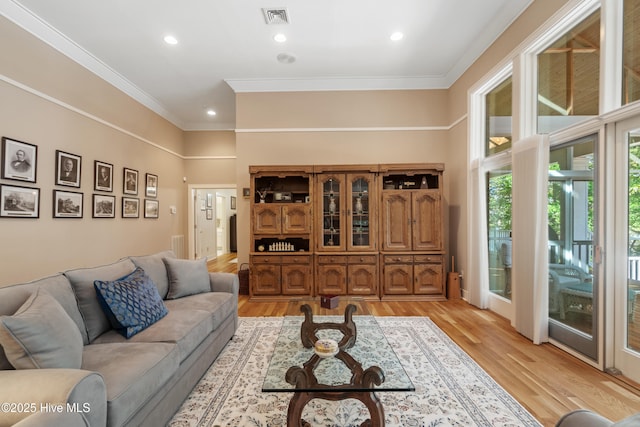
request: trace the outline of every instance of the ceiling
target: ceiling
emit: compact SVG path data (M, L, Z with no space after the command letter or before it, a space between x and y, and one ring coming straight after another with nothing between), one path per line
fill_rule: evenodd
M47 42L184 130L235 129L235 93L269 91L426 89L449 87L533 0L398 0L390 1L352 0L190 0L183 2L163 0L119 0L101 1L73 0L0 0L3 15ZM264 8L286 10L287 24L266 24ZM401 41L390 41L390 35L398 30L405 34ZM169 46L162 39L172 34L179 42ZM279 44L273 37L278 33L284 34L288 40ZM208 107L216 111L216 116L206 116ZM277 60L284 53L284 61Z

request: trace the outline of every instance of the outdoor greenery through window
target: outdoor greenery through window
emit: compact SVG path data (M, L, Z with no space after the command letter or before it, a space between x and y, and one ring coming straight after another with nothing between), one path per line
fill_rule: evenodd
M512 79L510 76L485 96L486 110L486 139L485 154L488 156L511 148L512 140Z
M623 41L623 97L622 104L625 105L635 101L640 100L640 0L624 0L624 17L623 26L624 30Z
M598 115L599 111L600 19L600 11L598 10L553 43L538 55L538 98L537 103L538 133L548 133L561 129L588 118Z
M490 291L511 300L511 278L512 256L511 234L512 214L512 178L511 165L506 165L490 171L487 175L488 190L487 195L487 207L489 254L489 283Z

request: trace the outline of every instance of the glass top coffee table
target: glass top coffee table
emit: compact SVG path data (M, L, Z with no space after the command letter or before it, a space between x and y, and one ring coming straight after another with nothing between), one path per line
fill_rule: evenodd
M302 419L302 411L308 402L317 398L334 401L351 398L359 400L368 408L371 419L364 422L362 426L384 426L384 410L375 392L414 391L414 386L385 337L383 332L373 316L354 316L357 306L349 304L345 309L344 316L313 316L310 305L304 304L299 308L305 316L285 316L265 378L262 388L262 392L294 392L289 405L287 421L287 426L310 426ZM313 351L316 340L329 338L339 343L339 351L333 356L321 358Z

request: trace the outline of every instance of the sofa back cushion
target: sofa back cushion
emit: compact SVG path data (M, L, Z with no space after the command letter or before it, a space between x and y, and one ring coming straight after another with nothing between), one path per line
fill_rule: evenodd
M95 280L110 281L126 276L135 270L135 266L131 260L127 259L123 259L115 263L103 266L89 268L70 270L64 273L69 280L78 302L78 306L84 320L88 340L87 344L95 340L98 336L111 329L111 325L98 300L94 283Z
M177 259L175 255L172 251L168 250L151 255L141 256L132 256L128 258L138 267L141 267L149 277L155 284L161 297L166 299L169 288L169 282L167 272L163 258Z
M13 315L6 315L0 316L0 344L4 349L7 358L16 369L60 368L80 369L82 362L83 342L82 337L74 322L59 303L44 288L39 287Z
M36 290L42 287L61 305L77 327L82 337L85 344L89 343L86 330L82 316L78 308L77 302L73 291L69 282L65 276L61 274L48 277L26 283L0 287L0 315L13 315L26 301ZM6 357L2 348L0 346L0 370L13 369Z
M169 280L169 291L166 299L174 299L195 294L211 291L209 275L205 258L198 260L188 260L164 258Z

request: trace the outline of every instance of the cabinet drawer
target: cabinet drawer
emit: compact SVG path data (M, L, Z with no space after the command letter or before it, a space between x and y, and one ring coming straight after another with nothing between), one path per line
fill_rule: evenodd
M332 256L334 255L330 256L318 256L318 263L321 264L346 264L347 260L347 256L339 255Z
M443 257L439 255L418 255L414 256L414 262L417 263L442 263L442 259Z
M405 264L409 263L409 264L413 262L413 256L411 255L385 255L384 258L384 263L387 264L395 264L400 263Z
M285 264L310 264L312 258L308 255L295 255L293 256L282 256L282 263Z
M348 256L348 263L351 264L376 264L377 260L377 256L373 255L352 255Z
M252 263L257 264L277 264L281 263L281 257L279 256L252 256L251 259Z

